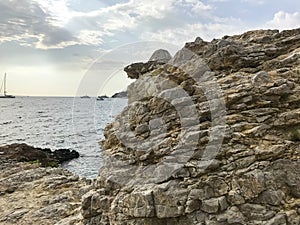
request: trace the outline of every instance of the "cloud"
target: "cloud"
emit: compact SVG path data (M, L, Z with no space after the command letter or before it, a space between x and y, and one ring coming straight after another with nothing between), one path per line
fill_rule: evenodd
M156 33L146 33L142 34L142 38L147 39L145 38L150 38L153 40L171 43L176 44L182 46L185 42L189 41L193 41L196 37L200 37L206 40L210 40L214 38L219 38L225 35L236 34L241 32L243 26L241 21L233 19L232 18L232 22L228 24L216 22L212 23L206 23L188 24L184 26L178 28L168 29L162 30Z
M4 2L0 2L0 8L1 12L0 17L0 42L14 41L18 42L22 45L33 46L37 48L45 49L52 48L62 48L66 46L72 45L77 42L77 38L71 34L68 30L62 27L52 25L53 20L51 16L44 11L35 1L21 0L11 0Z
M52 25L55 26L63 27L72 17L73 12L68 8L67 4L67 0L32 0L32 2L36 4L47 16L48 21L47 22Z
M91 11L85 12L74 11L70 5L73 0L12 0L5 3L0 3L0 10L6 13L0 15L0 42L15 41L23 45L31 46L42 49L63 48L74 45L101 46L105 43L115 45L122 44L122 41L159 40L165 41L189 39L199 33L203 33L205 37L210 38L214 35L213 29L220 30L219 26L223 26L221 20L225 19L213 16L214 6L199 0L147 0L143 1L137 0L130 0L126 2L122 2ZM224 29L228 29L229 26L223 25Z
M242 2L245 2L255 4L262 5L266 3L266 0L242 0Z
M282 11L276 12L272 20L266 23L266 27L270 28L279 29L290 29L299 28L300 26L300 14L299 12L289 13Z
M47 49L64 48L70 46L90 46L107 49L130 42L153 40L181 44L198 36L200 36L205 39L211 39L222 35L238 33L248 29L247 22L237 18L231 17L231 14L226 14L222 16L217 16L218 9L218 2L223 2L228 0L146 0L142 1L138 0L129 0L115 1L109 5L102 3L100 8L96 8L91 11L82 10L78 11L78 5L74 4L79 0L12 0L4 2L0 2L0 42L7 42L12 41L17 42L21 45L31 46L40 49ZM292 28L297 27L300 21L298 12L290 14L282 11L280 11L275 14L273 19L265 24L272 28ZM249 2L257 4L265 3L265 0L241 0L241 2Z

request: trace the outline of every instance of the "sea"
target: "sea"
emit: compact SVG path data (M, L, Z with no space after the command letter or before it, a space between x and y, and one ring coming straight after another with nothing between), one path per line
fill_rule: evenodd
M113 121L114 117L127 105L127 99L119 98L109 98L102 101L98 101L94 98L50 97L17 97L14 99L0 99L0 146L15 143L25 143L35 147L48 148L52 150L61 149L67 149L79 151L80 157L63 164L62 166L70 171L83 177L92 178L96 177L103 162L101 155L101 147L98 142L104 139L104 130L107 124Z

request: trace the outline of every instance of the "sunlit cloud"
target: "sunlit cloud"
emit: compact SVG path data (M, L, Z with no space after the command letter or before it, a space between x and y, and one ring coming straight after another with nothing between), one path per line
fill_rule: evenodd
M266 23L266 26L271 28L278 29L287 29L300 28L300 14L299 12L289 13L282 11L276 12L272 20Z

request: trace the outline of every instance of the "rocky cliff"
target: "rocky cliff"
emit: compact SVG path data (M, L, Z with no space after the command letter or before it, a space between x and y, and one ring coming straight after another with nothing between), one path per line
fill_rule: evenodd
M229 36L207 42L198 37L195 42L189 43L166 63L159 60L160 55L164 57L168 54L156 54L155 61L130 65L126 69L128 76L137 79L128 89L129 106L105 129L105 139L102 143L105 164L99 172L99 177L93 182L91 191L84 195L81 210L83 224L122 225L163 225L186 224L193 225L262 224L267 225L300 224L300 58L300 29L286 31L268 30L251 31L241 35Z

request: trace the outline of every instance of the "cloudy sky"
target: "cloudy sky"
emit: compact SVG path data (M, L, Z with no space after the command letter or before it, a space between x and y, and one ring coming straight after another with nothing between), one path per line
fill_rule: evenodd
M300 0L275 1L271 0L106 0L0 0L0 82L5 71L8 75L8 90L11 94L20 95L38 95L73 96L77 93L83 78L92 72L102 78L98 81L98 86L108 82L112 83L104 88L98 88L100 92L110 94L125 87L128 82L122 74L113 70L114 65L121 72L120 65L128 63L131 59L138 60L144 60L152 54L146 51L138 57L126 57L130 55L138 55L148 43L156 43L155 47L161 47L165 44L175 47L169 51L182 47L185 42L192 41L198 36L206 40L221 37L228 34L236 34L252 29L271 28L280 30L300 27ZM98 93L89 90L88 84L85 88L86 94L94 95ZM114 73L109 82L103 79ZM122 51L119 46L130 46ZM135 43L141 43L138 48L135 48ZM121 56L127 59L122 61ZM124 50L127 55L123 56ZM87 82L96 83L91 80Z

